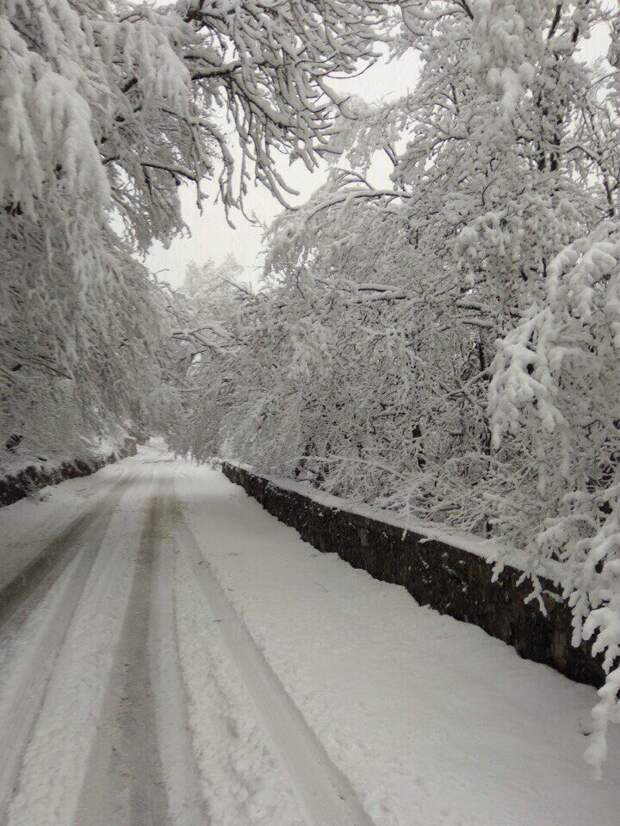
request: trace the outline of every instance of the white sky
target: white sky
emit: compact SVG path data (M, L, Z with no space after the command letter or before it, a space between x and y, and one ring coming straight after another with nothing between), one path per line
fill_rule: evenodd
M179 286L183 280L187 264L193 260L200 264L211 258L217 263L232 253L245 270L247 278L257 284L262 270L261 254L263 227L249 223L240 213L232 213L231 218L236 226L234 230L228 225L221 204L206 202L200 214L196 208L194 191L185 186L182 196L183 216L192 235L174 240L167 250L160 244L155 244L146 259L146 265L162 279ZM378 63L359 78L338 82L337 90L344 93L350 92L369 101L394 99L413 89L418 77L418 60L411 49L404 57L397 61ZM300 192L298 199L288 196L291 203L301 203L325 181L328 165L310 174L299 160L289 167L284 157L280 169L288 185ZM282 208L278 201L263 188L259 187L249 193L246 200L246 212L253 214L267 227ZM606 54L609 42L608 27L602 26L595 30L582 53L590 59ZM388 166L386 160L384 167L387 172ZM217 194L212 187L213 197Z

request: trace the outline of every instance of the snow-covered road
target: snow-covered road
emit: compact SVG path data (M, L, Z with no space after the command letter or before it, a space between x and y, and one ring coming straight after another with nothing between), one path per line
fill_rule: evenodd
M574 684L547 668L520 660L512 650L476 629L417 606L401 587L377 582L331 555L321 555L216 472L171 459L153 447L138 456L0 511L0 826L201 826L584 826L620 826L620 739L614 730L605 780L591 781L581 757L594 690Z

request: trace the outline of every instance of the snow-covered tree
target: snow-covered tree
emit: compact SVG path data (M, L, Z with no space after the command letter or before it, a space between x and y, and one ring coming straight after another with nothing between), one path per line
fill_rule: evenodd
M575 641L596 637L593 650L605 651L609 680L602 692L588 759L597 766L604 755L604 729L618 707L620 625L618 595L618 474L620 403L618 348L618 42L612 10L600 1L408 0L401 4L403 25L391 48L398 53L415 46L422 62L419 83L403 100L375 106L352 99L342 108L347 120L338 142L343 166L302 208L282 214L271 230L265 289L232 314L227 325L235 349L205 358L196 371L197 384L212 386L211 375L227 376L220 393L195 420L194 449L224 453L281 473L300 474L336 492L500 538L525 550L531 577L561 569L564 593L574 607ZM595 60L585 54L589 37L607 26L612 40L608 55ZM388 158L393 169L388 185L372 186L372 161L378 151ZM203 442L207 410L218 410Z
M620 374L620 225L606 221L585 238L577 239L552 260L543 298L501 342L494 362L489 401L495 446L509 442L513 466L533 466L532 489L548 507L540 515L528 547L533 572L544 573L550 561L563 563L563 589L573 608L574 643L595 637L593 653L604 652L608 678L594 713L594 729L586 757L598 770L605 757L605 731L610 720L619 719L620 657Z
M124 369L122 355L131 347L145 359L138 371L153 378L152 338L167 327L165 317L144 331L136 310L143 307L145 319L161 305L154 283L145 289L146 275L130 260L132 252L145 252L154 239L166 243L183 229L178 194L181 183L193 185L198 203L210 194L220 197L226 208L240 206L248 186L255 179L282 198L288 187L277 171L276 160L285 153L313 168L333 141L338 102L329 85L331 76L354 72L370 59L384 24L384 6L368 0L322 0L318 2L186 2L158 8L142 3L76 0L1 0L0 5L0 309L4 332L0 368L7 383L1 429L4 438L34 415L67 420L66 406L81 398L97 419L105 417L99 403L85 401L95 397L107 405L112 385L102 374L102 361L89 356L104 353L110 374Z
M361 59L372 59L374 44L381 35L382 7L364 0L274 4L253 0L225 3L187 3L157 9L136 3L4 1L0 7L0 32L2 37L0 105L5 128L1 136L0 199L6 213L46 221L54 215L64 233L76 243L78 232L104 222L106 209L114 208L130 236L143 249L154 237L164 241L181 226L176 188L181 181L193 181L200 201L202 181L216 177L224 203L233 204L253 175L277 193L287 189L274 164L279 153L293 153L312 169L321 153L329 150L337 108L329 84L330 76L357 70ZM235 191L231 147L237 142L242 149L242 162ZM232 120L234 139L226 133L225 118Z

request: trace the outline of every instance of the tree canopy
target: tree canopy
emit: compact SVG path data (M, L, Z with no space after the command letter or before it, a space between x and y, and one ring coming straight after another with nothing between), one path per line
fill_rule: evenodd
M228 337L194 367L193 378L204 391L192 397L190 443L196 455L223 454L272 472L306 478L334 493L502 540L507 562L515 546L524 550L535 596L544 610L539 576L558 581L574 609L574 640L594 639L593 652L604 651L609 683L602 691L586 758L597 767L605 757L605 727L617 712L620 642L618 567L620 563L620 285L618 43L612 10L597 2L466 2L462 0L412 0L402 4L402 26L391 47L395 54L414 47L421 56L421 76L414 90L397 103L349 106L340 166L304 206L284 213L271 228L264 290L229 308ZM369 184L367 171L375 152L383 152L393 166L389 186L379 189ZM610 27L609 54L592 61L583 50L595 28Z
M287 188L275 163L284 154L313 168L332 143L339 103L329 79L358 71L373 56L387 21L383 5L367 0L193 2L155 8L141 3L76 0L8 0L0 5L0 123L0 305L3 324L0 369L6 389L2 394L2 442L17 430L42 428L48 434L70 418L69 409L89 409L88 423L78 416L84 429L143 415L145 390L161 381L161 342L170 334L156 283L131 256L146 251L155 239L166 243L183 229L178 195L180 183L191 182L199 202L209 196L219 197L227 209L241 207L249 182L257 181L282 198ZM74 424L56 432L61 441L75 430Z

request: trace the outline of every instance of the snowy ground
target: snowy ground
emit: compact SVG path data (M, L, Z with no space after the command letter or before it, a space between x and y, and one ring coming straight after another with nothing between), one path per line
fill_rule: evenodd
M5 826L113 826L169 824L188 826L504 826L618 826L620 822L620 738L614 730L605 780L591 781L581 756L587 740L583 733L595 695L592 689L574 684L545 667L523 661L508 647L477 629L417 606L402 588L378 582L331 555L321 555L215 471L176 462L152 447L87 479L74 480L0 511L0 744L0 825ZM14 580L21 567L52 551L54 564L32 579Z

